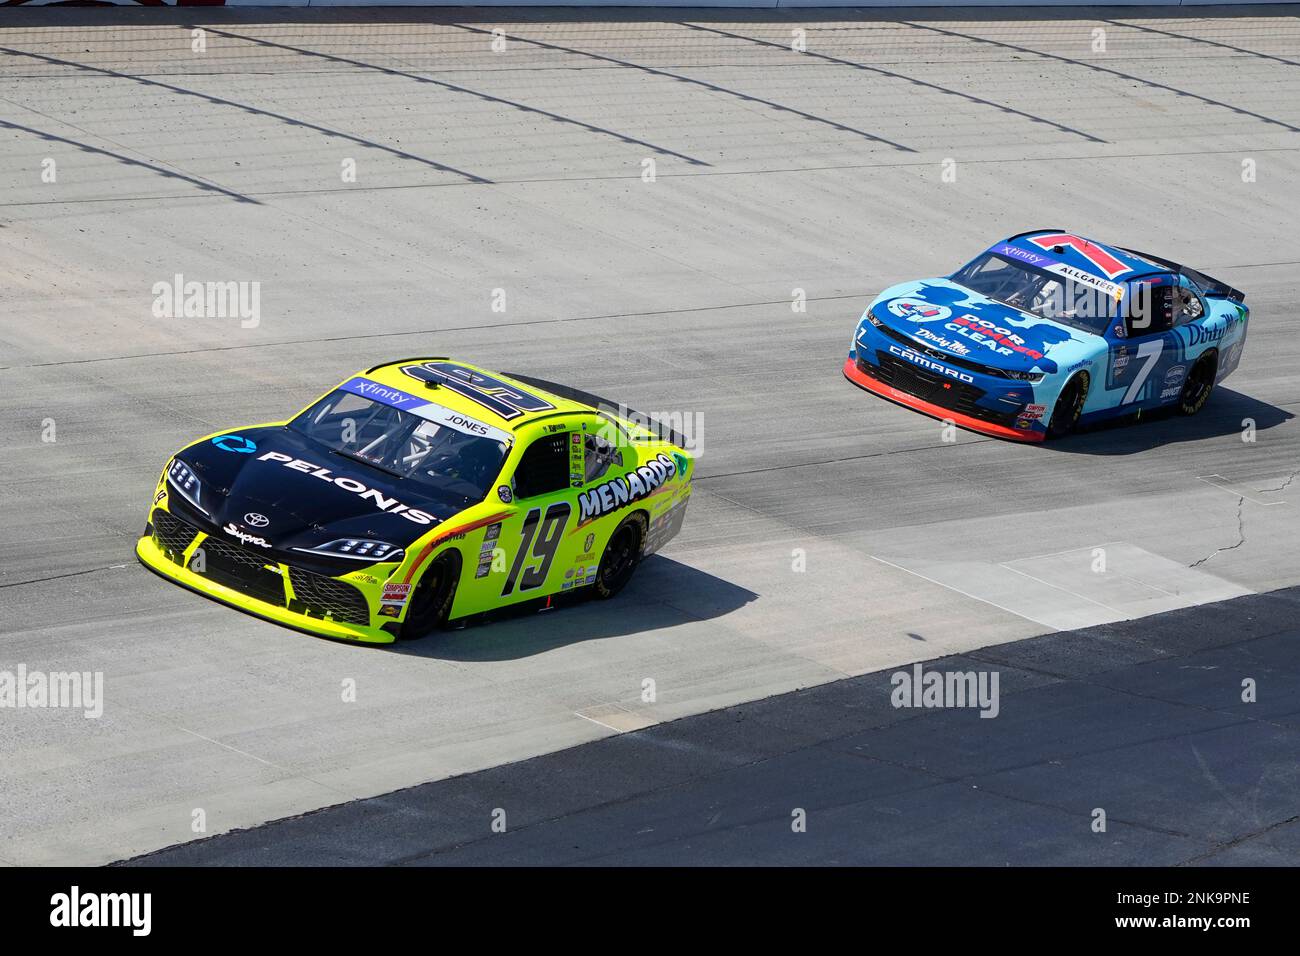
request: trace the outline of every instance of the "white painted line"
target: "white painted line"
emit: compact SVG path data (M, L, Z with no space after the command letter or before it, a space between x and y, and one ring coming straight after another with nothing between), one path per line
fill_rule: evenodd
M658 721L616 703L586 707L584 711L574 712L577 716L619 733L625 733L656 725ZM593 715L599 714L600 718Z
M1201 480L1214 487L1263 506L1285 505L1286 501L1265 501L1256 497L1254 492L1243 489L1241 485L1219 475L1215 474L1207 476L1196 476Z
M1124 541L1108 541L1102 543L1091 545L1071 548L1049 553L1032 555L1017 559L1015 560L1024 561L1031 561L1049 557L1055 557L1078 552L1089 551L1099 548L1104 548L1114 546L1121 546L1129 543Z
M1130 618L1124 611L1106 604L1064 587L1034 576L1001 562L998 566L1014 573L1035 581L1055 590L1063 592L1086 602L1105 609L1119 616L1118 620L1129 620Z
M177 728L186 733L240 755L245 756L263 763L269 766L275 766L279 769L285 769L280 767L272 762L265 759L230 746L184 728Z
M619 730L618 729L586 715L580 712L574 712L574 715L612 731L618 733L624 732Z
M868 555L874 560L891 567L901 570L944 588L997 608L1022 619L1027 619L1056 631L1061 629L1049 625L983 597L974 594L889 561L874 555Z

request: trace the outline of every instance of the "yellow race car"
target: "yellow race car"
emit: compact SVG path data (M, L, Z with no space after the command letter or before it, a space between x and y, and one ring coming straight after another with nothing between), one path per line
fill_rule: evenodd
M381 643L424 635L445 623L528 602L549 605L555 596L584 592L610 598L628 582L640 560L658 550L680 530L690 495L693 460L683 448L651 431L629 411L616 412L594 396L553 386L554 391L446 358L413 358L373 367L346 380L290 420L227 430L198 440L177 452L162 470L137 556L149 569L182 585L258 616L331 638Z

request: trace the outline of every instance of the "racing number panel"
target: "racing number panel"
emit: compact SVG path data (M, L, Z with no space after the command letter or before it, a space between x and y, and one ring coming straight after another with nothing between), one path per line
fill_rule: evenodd
M516 581L520 592L534 590L544 585L559 548L563 541L568 520L572 512L572 507L566 500L550 505L542 518L542 508L531 508L524 518L518 550L501 593L501 597L508 597L515 589ZM526 564L529 557L536 563Z

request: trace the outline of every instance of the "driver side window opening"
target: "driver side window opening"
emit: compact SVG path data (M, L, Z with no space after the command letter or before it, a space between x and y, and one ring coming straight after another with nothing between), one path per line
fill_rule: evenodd
M1149 281L1133 283L1131 294L1125 297L1125 331L1128 336L1137 337L1168 331L1174 324L1177 309L1175 289L1171 284L1155 284Z
M623 467L623 454L615 445L597 434L585 434L584 439L584 483L589 484L602 478L612 466Z
M1175 292L1175 304L1177 311L1175 318L1175 325L1182 325L1200 318L1203 314L1203 307L1199 298L1192 289L1185 287L1179 287Z
M536 439L524 452L515 473L514 482L514 494L520 498L530 498L567 489L570 483L569 472L568 432L561 432Z

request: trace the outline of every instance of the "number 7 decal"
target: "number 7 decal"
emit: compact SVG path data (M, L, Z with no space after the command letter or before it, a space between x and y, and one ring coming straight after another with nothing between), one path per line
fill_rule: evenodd
M1138 370L1128 388L1121 402L1122 405L1134 402L1137 398L1164 349L1164 338L1142 343L1137 350L1136 358L1145 362Z
M538 527L541 510L535 507L527 513L521 531L520 546L502 592L503 597L511 594L518 578L520 591L536 589L544 583L563 535L563 530L571 513L571 505L565 501L549 506L538 532ZM530 552L533 558L540 560L540 565L523 569Z
M1129 267L1104 249L1079 237L1068 234L1054 234L1028 238L1030 242L1045 250L1059 245L1070 247L1104 272L1109 278L1113 279L1127 271Z

